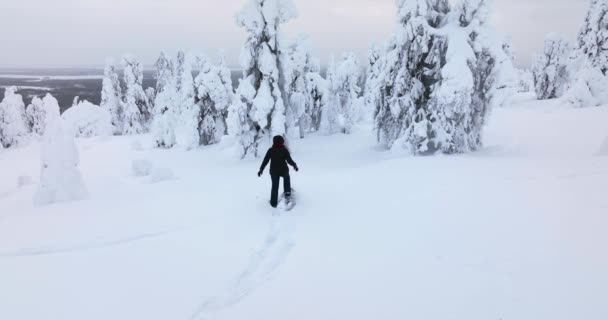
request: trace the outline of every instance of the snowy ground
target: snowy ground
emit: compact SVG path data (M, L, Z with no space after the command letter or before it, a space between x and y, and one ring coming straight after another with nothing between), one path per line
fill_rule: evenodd
M229 150L216 146L194 151L165 151L146 148L145 137L112 138L79 140L82 170L91 195L90 200L36 208L31 204L40 165L36 146L0 153L0 319L124 320L229 319L318 319L539 320L608 320L608 232L608 124L608 108L563 109L553 101L535 102L524 97L508 108L496 110L486 131L486 149L471 155L407 158L375 150L369 128L362 127L353 136L310 137L293 145L293 154L302 171L291 175L300 202L290 213L270 209L267 203L270 179L256 177L259 162L238 162ZM151 177L133 177L133 160L150 160L162 179L163 168L171 168L176 178L155 183ZM16 187L20 176L31 176L34 183Z

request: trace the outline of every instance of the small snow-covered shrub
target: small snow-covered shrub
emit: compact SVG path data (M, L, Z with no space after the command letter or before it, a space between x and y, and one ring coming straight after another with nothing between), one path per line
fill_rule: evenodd
M151 176L151 181L152 183L156 183L175 179L175 177L174 173L170 168L164 167L155 167L152 169Z
M132 172L134 176L139 177L149 176L151 174L153 166L151 162L148 160L134 160L132 163Z
M93 104L85 100L78 103L67 110L62 115L68 127L73 133L77 137L109 136L113 134L114 130L112 124L112 117L109 111Z
M34 196L34 205L44 205L58 202L82 200L88 197L88 193L83 181L79 168L79 154L73 136L66 131L64 127L64 122L59 113L59 107L56 100L48 94L44 99L44 103L48 114L46 126L46 131L42 139L41 150L41 176L39 188Z

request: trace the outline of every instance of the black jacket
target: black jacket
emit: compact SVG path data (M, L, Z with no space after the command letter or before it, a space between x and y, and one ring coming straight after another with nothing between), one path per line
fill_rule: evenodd
M287 164L292 166L297 170L297 164L293 161L287 148L283 145L277 146L275 145L268 150L262 164L260 168L260 173L262 173L270 161L270 175L285 175L289 173L289 169Z

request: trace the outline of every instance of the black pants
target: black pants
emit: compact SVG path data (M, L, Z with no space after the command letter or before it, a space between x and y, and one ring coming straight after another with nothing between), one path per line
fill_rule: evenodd
M281 175L273 174L271 174L272 185L271 194L271 198L270 203L273 207L277 207L278 201L279 181L282 176L283 179L285 196L288 197L291 195L291 188L290 177L289 173L285 173Z

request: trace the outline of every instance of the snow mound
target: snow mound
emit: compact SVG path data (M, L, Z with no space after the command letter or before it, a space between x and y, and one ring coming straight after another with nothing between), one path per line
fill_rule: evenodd
M602 74L600 70L589 65L584 65L578 72L575 77L571 87L562 98L562 100L565 105L577 108L598 106L602 104L608 103L608 91L606 88L608 85L608 78Z
M165 181L174 180L175 178L174 171L167 167L155 167L152 169L151 176L151 183L157 183Z
M79 137L108 136L113 134L111 115L106 109L103 109L85 100L73 106L64 112L63 117L69 129L73 132L74 136Z
M599 151L599 155L604 156L608 156L608 136L604 141L600 147Z
M31 176L25 175L21 175L23 176L19 176L17 180L17 187L20 188L33 184L33 180Z
M148 176L151 174L153 166L151 162L148 160L134 160L132 163L132 172L135 177L143 177Z
M143 146L141 142L137 140L135 141L133 141L131 145L131 149L134 151L143 151Z

